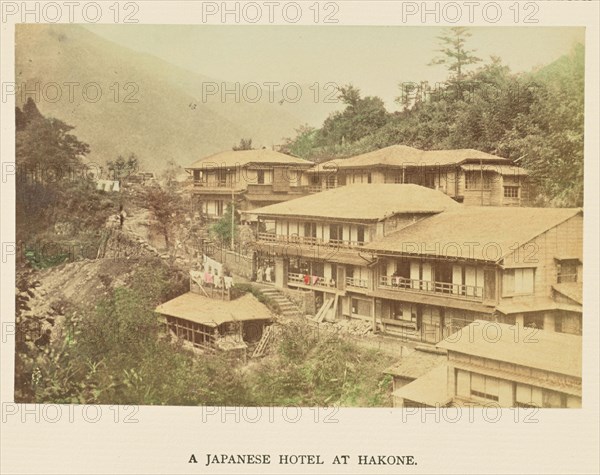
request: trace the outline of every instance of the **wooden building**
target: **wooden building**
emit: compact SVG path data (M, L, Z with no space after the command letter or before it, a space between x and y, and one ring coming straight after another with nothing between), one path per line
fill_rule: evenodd
M509 159L470 149L425 151L402 145L394 145L385 148L344 159L336 159L324 162L309 169L307 173L311 192L320 191L350 184L416 184L438 190L458 201L467 205L488 206L520 206L527 205L531 199L526 170L514 165Z
M329 305L324 311L328 319L354 318L372 322L375 330L413 340L436 343L477 319L532 326L552 331L581 334L582 312L576 289L581 287L583 219L581 209L481 207L461 205L439 191L415 185L367 184L342 187L252 211L259 217L256 251L275 263L275 285L311 291L320 305Z
M188 292L158 306L155 311L160 315L167 331L172 337L182 340L186 346L203 351L223 351L233 355L245 362L247 350L252 348L258 344L267 325L271 324L271 314L268 308L262 304L251 294L247 294L235 300L224 300L212 298L193 292Z
M440 407L452 405L540 408L581 408L582 386L582 338L579 336L528 328L521 325L510 325L480 321L476 321L437 345L448 352L446 364L435 368L416 380L394 391L394 406L399 407Z
M258 150L226 151L206 157L195 162L186 168L192 179L191 191L195 208L200 213L210 219L216 219L223 215L229 204L233 201L237 211L246 211L254 208L288 200L308 193L308 182L304 172L314 164L311 162L270 150L262 149Z

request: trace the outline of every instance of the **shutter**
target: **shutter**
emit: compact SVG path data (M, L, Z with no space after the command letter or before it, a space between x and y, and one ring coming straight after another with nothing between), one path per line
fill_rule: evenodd
M461 292L461 287L463 283L462 276L462 267L458 265L453 265L452 268L452 280L453 286L452 293L456 294L460 294Z

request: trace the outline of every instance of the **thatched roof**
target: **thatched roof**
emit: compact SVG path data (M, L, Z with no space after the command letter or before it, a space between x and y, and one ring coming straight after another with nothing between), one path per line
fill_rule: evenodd
M159 314L180 318L211 327L216 327L226 322L271 319L271 314L269 309L250 294L246 294L238 299L229 301L209 298L192 292L188 292L158 306L155 310Z
M234 151L232 150L220 152L198 160L189 165L185 170L202 169L231 168L248 166L252 164L274 165L292 165L297 166L303 169L312 166L313 162L298 158L268 149L260 149L256 150L250 150Z
M546 371L580 378L582 374L582 340L581 336L549 331L520 328L519 338L515 338L515 327L510 325L477 320L461 331L459 339L454 335L439 343L436 347L456 352L514 364ZM485 325L493 325L496 331L490 330L489 334L495 335L492 341L485 330Z
M320 169L337 169L377 167L440 166L458 165L467 162L508 164L512 163L508 159L472 149L442 150L425 151L403 145L393 145L384 148L349 158L332 160L319 165Z
M367 244L363 248L382 254L412 254L427 255L448 258L464 258L495 262L499 261L504 257L514 251L516 242L520 247L543 233L582 212L580 208L546 208L459 206L417 222L385 237Z
M412 184L355 184L340 187L257 209L252 210L251 214L261 216L294 217L317 218L349 220L377 221L393 215L405 213L438 213L444 210L462 206L442 192Z

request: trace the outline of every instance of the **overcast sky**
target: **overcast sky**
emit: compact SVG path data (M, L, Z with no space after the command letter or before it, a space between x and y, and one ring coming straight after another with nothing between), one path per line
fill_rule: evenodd
M293 81L303 84L334 82L341 84L351 83L360 88L364 95L377 95L383 98L390 109L394 109L393 99L398 95L398 82L427 80L431 83L443 80L446 75L444 68L428 66L438 46L437 38L445 29L437 27L305 26L109 25L86 25L90 31L129 48L151 54L184 68L208 76L233 82L286 82ZM480 57L486 60L492 55L499 56L515 72L528 71L535 67L549 63L571 50L576 42L584 43L585 29L569 27L472 27L468 45Z

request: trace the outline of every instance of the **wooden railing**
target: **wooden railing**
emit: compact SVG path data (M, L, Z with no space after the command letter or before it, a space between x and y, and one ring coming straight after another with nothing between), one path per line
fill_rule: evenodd
M276 242L294 244L301 244L313 246L345 247L347 248L356 247L364 246L364 241L352 241L332 239L326 240L320 238L309 236L287 235L279 235L274 233L262 232L258 232L258 240L269 242Z
M403 277L391 276L380 276L379 287L388 290L405 290L441 294L461 298L483 301L483 287L468 285L413 279Z
M346 286L348 287L352 287L362 289L368 289L369 287L369 281L366 279L361 279L349 277L347 277L346 280Z
M324 277L290 272L288 274L288 283L307 285L316 287L329 288L335 288L335 282L328 281Z

